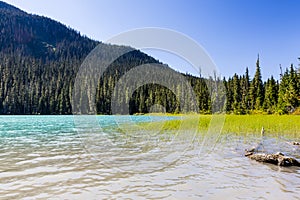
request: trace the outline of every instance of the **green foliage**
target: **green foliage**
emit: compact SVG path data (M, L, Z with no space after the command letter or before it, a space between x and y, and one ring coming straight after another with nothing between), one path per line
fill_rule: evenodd
M240 79L237 74L234 74L233 79L233 105L234 113L239 114L241 113L241 99L242 99L240 83L241 82Z
M242 90L241 99L241 110L242 114L246 114L249 109L250 105L249 93L250 83L249 72L247 67L246 70L246 71L241 80L241 92Z
M265 95L264 102L263 106L266 111L270 114L274 113L276 109L278 98L278 85L272 75L271 78L272 79L268 79L265 86Z
M255 75L251 83L250 90L250 107L251 109L260 110L262 107L264 99L264 86L262 80L261 72L259 62L259 57L257 60L256 66L256 70Z
M289 113L295 112L296 108L300 106L300 90L299 86L300 82L300 74L296 72L293 65L290 65L290 70L286 69L285 73L281 76L281 81L279 86L278 101L277 109L282 113Z
M266 114L272 114L276 113L281 114L293 113L300 105L300 74L295 69L293 65L291 65L290 69L286 69L285 73L281 77L280 82L276 81L272 76L264 83L262 82L261 71L258 58L256 65L256 72L254 77L250 82L249 78L248 69L246 69L246 73L241 77L237 76L237 74L234 74L233 78L229 78L227 82L224 78L224 82L226 89L227 94L226 109L227 113L242 114L259 114L257 113Z

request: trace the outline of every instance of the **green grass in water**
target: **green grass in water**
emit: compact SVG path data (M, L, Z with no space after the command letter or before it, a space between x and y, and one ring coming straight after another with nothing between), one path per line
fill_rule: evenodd
M197 129L198 132L207 132L220 131L223 133L246 134L260 134L262 127L264 127L266 135L267 134L284 135L288 135L295 138L300 137L300 116L294 115L179 115L182 119L159 122L145 123L141 124L145 130L158 130L162 131L173 130L175 131L180 130L193 130Z

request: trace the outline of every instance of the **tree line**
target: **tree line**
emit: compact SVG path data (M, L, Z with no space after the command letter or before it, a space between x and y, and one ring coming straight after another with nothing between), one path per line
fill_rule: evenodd
M226 87L227 96L226 111L231 112L238 114L243 114L259 112L266 112L270 114L275 113L281 114L294 112L300 105L300 71L295 68L293 64L288 68L280 75L280 80L275 80L273 76L269 78L264 83L262 80L261 73L261 69L259 63L259 57L256 64L256 71L254 77L250 81L248 67L246 70L245 74L241 76L235 74L227 80L224 79L224 84Z
M0 53L0 114L72 114L72 104L73 86L75 78L82 61L82 59L67 57L61 60L44 61L30 57L11 55L11 56ZM261 70L258 59L256 65L256 71L254 76L251 80L247 67L245 74L241 75L234 74L232 77L220 79L219 77L202 78L187 74L180 74L191 87L195 96L195 102L184 104L186 106L197 106L197 112L204 114L209 114L217 112L222 112L238 114L247 114L264 112L270 114L278 113L283 114L293 113L300 105L300 74L298 69L292 65L283 72L280 76L280 80L275 80L273 76L263 81L261 75ZM191 110L188 108L184 108L180 99L179 95L185 95L183 86L177 83L171 72L167 78L167 83L168 87L155 83L151 83L143 84L139 87L131 94L125 89L116 89L116 85L120 83L124 75L136 66L148 63L160 63L156 60L139 51L134 50L116 60L108 69L99 80L95 89L95 103L98 114L124 114L122 110L118 113L112 113L112 99L113 95L122 94L127 93L116 100L120 104L125 104L129 106L129 114L142 113L146 113L150 112L154 105L160 105L165 108L165 111L171 113L179 113ZM86 92L92 89L91 86L82 90L78 97L81 105L83 103L89 104L90 94ZM142 76L152 76L150 69L149 75L143 72L135 74L137 77ZM80 114L91 114L88 109ZM217 105L218 98L223 100ZM188 100L187 96L182 98ZM174 72L176 75L180 72Z

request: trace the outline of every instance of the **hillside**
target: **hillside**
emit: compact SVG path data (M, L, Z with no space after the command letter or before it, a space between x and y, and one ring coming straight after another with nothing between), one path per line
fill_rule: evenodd
M14 7L0 1L0 43L1 53L19 55L31 57L44 60L54 60L60 57L74 57L76 56L81 57L92 49L97 45L97 42L81 36L80 33L65 26L58 22L52 20L48 18L35 15L28 14Z
M129 48L105 44L90 39L82 35L78 32L60 23L45 17L29 14L17 8L0 1L0 110L0 114L72 114L71 99L74 79L79 68L85 57L99 44L110 47L111 51L118 48ZM134 67L146 63L159 63L157 60L137 50L133 50L115 61L110 68L99 82L97 93L97 112L101 114L111 114L111 94L114 86L121 76ZM147 90L146 94L155 93L159 94L152 97L151 101L145 102L138 102L137 93L131 102L131 113L140 112L148 112L148 108L157 103L166 105L168 100L169 107L166 111L175 112L177 102L175 97L165 98L167 89L156 85L146 85L143 90ZM81 99L87 98L85 97L78 97Z
M29 14L3 2L0 2L0 100L0 114L71 114L71 109L70 102L72 85L76 73L81 63L91 50L95 48L99 43L81 35L80 33L67 27L60 23L45 17ZM141 59L146 56L139 52L135 59Z
M71 76L75 74L82 60L98 43L80 35L79 33L65 26L60 23L47 18L29 14L0 1L0 80L0 114L46 114L57 113L59 108L55 105L59 97L67 103L62 113L71 113L71 109L69 101L70 86Z

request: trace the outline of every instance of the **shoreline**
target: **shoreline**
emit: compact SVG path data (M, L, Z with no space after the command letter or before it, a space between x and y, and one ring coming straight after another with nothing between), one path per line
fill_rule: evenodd
M146 122L142 122L138 124L143 128L149 130L167 131L186 130L196 129L200 132L207 132L209 128L212 128L211 123L218 125L223 124L222 128L218 127L218 131L224 134L232 133L239 134L260 134L261 128L264 127L266 135L271 134L279 135L284 134L300 137L300 115L261 115L263 114L247 115L221 114L209 115L208 114L204 115L192 113L188 114L181 114L159 113L151 113L153 114L135 115L129 115L132 116L154 116L179 117L177 118L164 121ZM0 117L17 117L28 116L32 117L61 116L81 116L79 115L0 115ZM98 116L114 116L112 115L95 115ZM94 115L85 115L88 116L96 116ZM121 115L115 115L118 116L123 116Z

